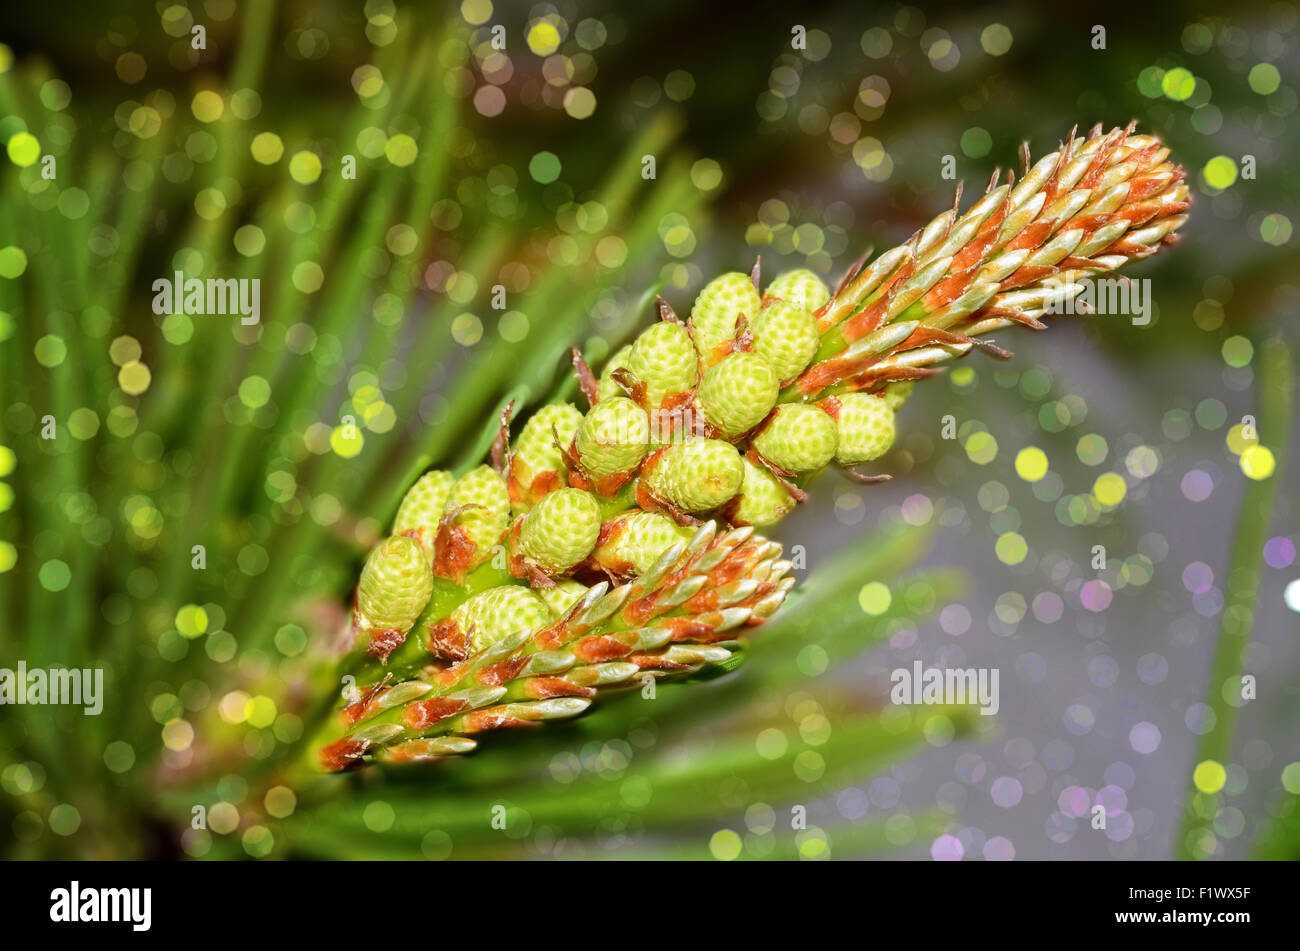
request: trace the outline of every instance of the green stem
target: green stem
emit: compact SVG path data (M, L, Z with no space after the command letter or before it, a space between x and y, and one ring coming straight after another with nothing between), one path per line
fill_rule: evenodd
M1201 792L1195 781L1196 768L1208 762L1225 766L1231 751L1239 704L1238 693L1254 623L1260 576L1260 563L1285 458L1291 421L1294 381L1291 350L1280 337L1264 341L1259 350L1259 404L1257 419L1261 445L1267 445L1274 453L1276 472L1261 480L1248 480L1243 495L1228 568L1225 600L1205 700L1213 715L1213 727L1199 739L1174 856L1180 859L1204 858L1213 850L1200 844L1210 835L1219 810L1220 792ZM1230 690L1234 700L1230 702L1225 696Z

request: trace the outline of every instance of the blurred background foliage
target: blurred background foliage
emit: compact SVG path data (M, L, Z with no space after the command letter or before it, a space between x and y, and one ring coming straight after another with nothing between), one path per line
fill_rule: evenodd
M972 590L962 538L979 537L1003 574L1037 564L1072 606L1103 594L1080 574L1096 536L1126 557L1099 584L1138 598L1164 556L1146 521L1120 505L1144 502L1150 457L1168 463L1183 429L1202 435L1235 467L1249 441L1221 443L1229 407L1188 387L1189 368L1253 400L1255 354L1270 333L1294 340L1294 261L1297 9L1290 3L1241 4L1222 17L1164 5L1105 14L1090 6L820 4L735 10L694 4L163 2L81 8L73 31L56 7L32 10L0 39L0 135L8 144L0 205L0 485L0 667L104 666L108 689L103 716L57 707L8 707L0 721L0 819L13 857L456 857L520 856L851 857L889 848L919 855L1007 857L1004 845L977 835L946 786L922 800L856 788L927 746L946 766L982 725L969 711L889 708L880 676L915 649L917 630ZM302 769L304 739L338 694L329 668L358 566L416 474L432 464L465 468L482 458L504 401L536 402L570 389L564 352L574 344L596 363L645 321L656 290L683 311L706 278L762 258L766 273L806 264L832 280L872 241L879 251L905 238L952 200L944 156L970 188L1017 161L1019 142L1050 150L1071 126L1132 119L1166 139L1190 172L1197 204L1183 244L1130 274L1157 277L1151 326L1101 319L1007 342L1023 352L1009 365L972 362L918 392L904 414L890 488L859 489L835 477L777 536L805 552L809 582L754 642L744 667L699 685L664 685L653 705L631 693L570 724L487 741L475 757L434 767L317 778ZM1256 839L1227 821L1218 789L1193 787L1187 757L1172 756L1160 853L1218 856ZM152 282L174 273L261 279L261 323L151 312ZM1273 759L1252 815L1277 810L1259 851L1294 856L1300 769ZM1000 424L1062 463L1032 479L1004 452L1007 485L992 478ZM994 641L1012 635L1031 608L1010 591L988 604ZM1263 441L1280 447L1291 430L1288 373L1281 369ZM947 412L964 421L955 454L931 436ZM1251 510L1265 537L1273 510L1293 518L1285 497ZM1190 824L1175 843L1171 828L1191 787ZM1127 412L1164 441L1129 439ZM1215 508L1226 539L1237 510L1230 498ZM1236 566L1260 581L1258 544ZM1094 478L1110 450L1120 483ZM1192 666L1188 691L1201 698L1206 669ZM1089 401L1093 399L1098 432L1081 436ZM1010 654L987 654L1010 677ZM1205 705L1224 711L1214 682Z

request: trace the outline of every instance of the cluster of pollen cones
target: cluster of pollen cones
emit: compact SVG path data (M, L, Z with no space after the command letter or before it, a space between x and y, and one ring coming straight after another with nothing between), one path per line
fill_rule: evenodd
M341 668L366 686L345 704L317 751L320 766L336 771L369 759L394 762L432 759L473 750L475 733L576 716L602 691L736 661L742 634L775 612L794 583L779 545L757 534L805 499L815 477L833 464L864 482L886 478L854 469L881 457L895 440L895 414L916 382L977 347L1003 359L1011 355L982 337L1012 324L1038 330L1092 279L1171 244L1190 204L1183 170L1167 161L1168 148L1130 127L1070 136L1056 151L1031 164L1026 146L1020 177L995 173L981 197L962 213L960 186L951 207L895 248L852 265L833 293L810 270L787 271L762 289L760 269L720 275L702 289L684 323L662 299L657 322L612 356L598 377L575 352L573 364L589 409L558 402L534 410L512 441L508 407L491 462L460 476L430 470L409 490L388 537L370 553L358 584L353 615L356 644Z

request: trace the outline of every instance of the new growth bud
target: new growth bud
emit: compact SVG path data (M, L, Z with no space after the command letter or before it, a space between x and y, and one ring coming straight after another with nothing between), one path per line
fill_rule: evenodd
M570 403L543 406L526 422L516 441L511 455L508 476L510 498L517 508L527 508L551 491L567 483L569 469L563 452L571 443L583 418L582 413Z
M648 411L659 409L666 397L693 392L698 378L698 359L690 335L682 324L671 321L660 321L647 329L636 340L628 357L627 368L645 387L642 405Z
M753 447L766 459L781 469L800 474L822 469L835 458L838 440L835 421L820 408L806 404L780 404L753 440Z
M392 536L404 535L415 539L424 550L431 566L434 558L435 541L446 503L455 480L450 473L438 470L427 471L408 491L399 506L392 528Z
M807 269L799 269L782 273L775 278L765 291L764 300L779 299L801 310L811 314L823 306L830 299L830 291L818 275Z
M776 403L779 390L779 380L771 365L758 353L739 351L729 355L707 370L697 392L697 402L706 420L723 436L729 438L741 435L762 421Z
M653 512L635 511L617 517L606 524L601 530L599 543L592 556L592 563L614 578L623 578L643 573L650 568L664 551L687 536L670 518Z
M574 446L582 472L602 495L609 491L602 491L603 484L611 483L614 490L631 475L649 449L649 420L646 412L627 397L614 397L597 403L588 413L577 430Z
M652 495L684 513L697 514L711 511L727 503L740 491L744 472L741 457L734 446L722 440L699 438L692 438L657 451L644 468L642 478L643 485Z
M702 289L693 306L690 320L695 346L707 368L720 357L718 350L734 339L738 318L742 316L751 321L757 314L761 305L760 297L749 275L739 272L730 272L713 279Z
M883 397L863 393L851 393L821 401L819 405L835 418L838 435L837 462L849 466L873 460L884 454L891 446L895 437L894 411Z
M472 470L455 483L445 505L443 519L437 540L434 567L435 573L443 577L458 579L491 557L493 547L499 543L509 524L510 500L505 481L489 466L484 465Z
M356 593L354 620L358 632L366 637L368 650L382 660L403 641L431 596L433 583L427 555L414 538L394 535L371 551L362 570Z
M430 625L428 647L432 655L449 660L462 660L471 653L481 650L516 632L536 630L553 619L553 614L544 601L530 589L519 585L503 585L475 594L451 612L449 618Z
M549 493L523 517L520 531L518 549L520 555L547 575L562 575L586 559L596 545L601 525L600 507L594 496L580 489L566 488Z

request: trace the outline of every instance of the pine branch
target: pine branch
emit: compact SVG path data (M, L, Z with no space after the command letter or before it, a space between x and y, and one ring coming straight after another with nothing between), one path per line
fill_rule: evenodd
M688 672L732 659L732 650L716 643L724 632L775 611L790 586L771 577L778 547L760 539L727 555L734 531L713 540L714 524L767 527L804 500L812 477L834 462L864 483L887 479L851 468L879 458L895 440L895 414L916 380L939 372L939 365L980 348L1004 360L1011 354L981 337L1012 324L1035 328L1083 289L1083 280L1148 256L1173 241L1189 203L1183 170L1167 161L1169 151L1155 137L1134 135L1132 126L1077 138L1073 129L1062 146L1001 186L995 173L981 198L960 215L961 187L950 209L865 267L856 261L833 294L808 270L779 275L760 296L761 267L719 276L701 291L685 324L662 298L657 303L659 321L609 359L599 379L575 352L574 376L591 409L555 402L533 413L510 444L513 403L507 404L491 445L493 462L456 479L437 470L424 474L402 501L389 540L372 551L357 587L353 649L340 668L369 682L365 695L342 711L348 733L326 745L320 760L329 769L341 769L378 750L391 761L465 753L473 733L578 715L602 688L626 684L641 670ZM620 598L686 609L667 624L647 627L611 607Z

